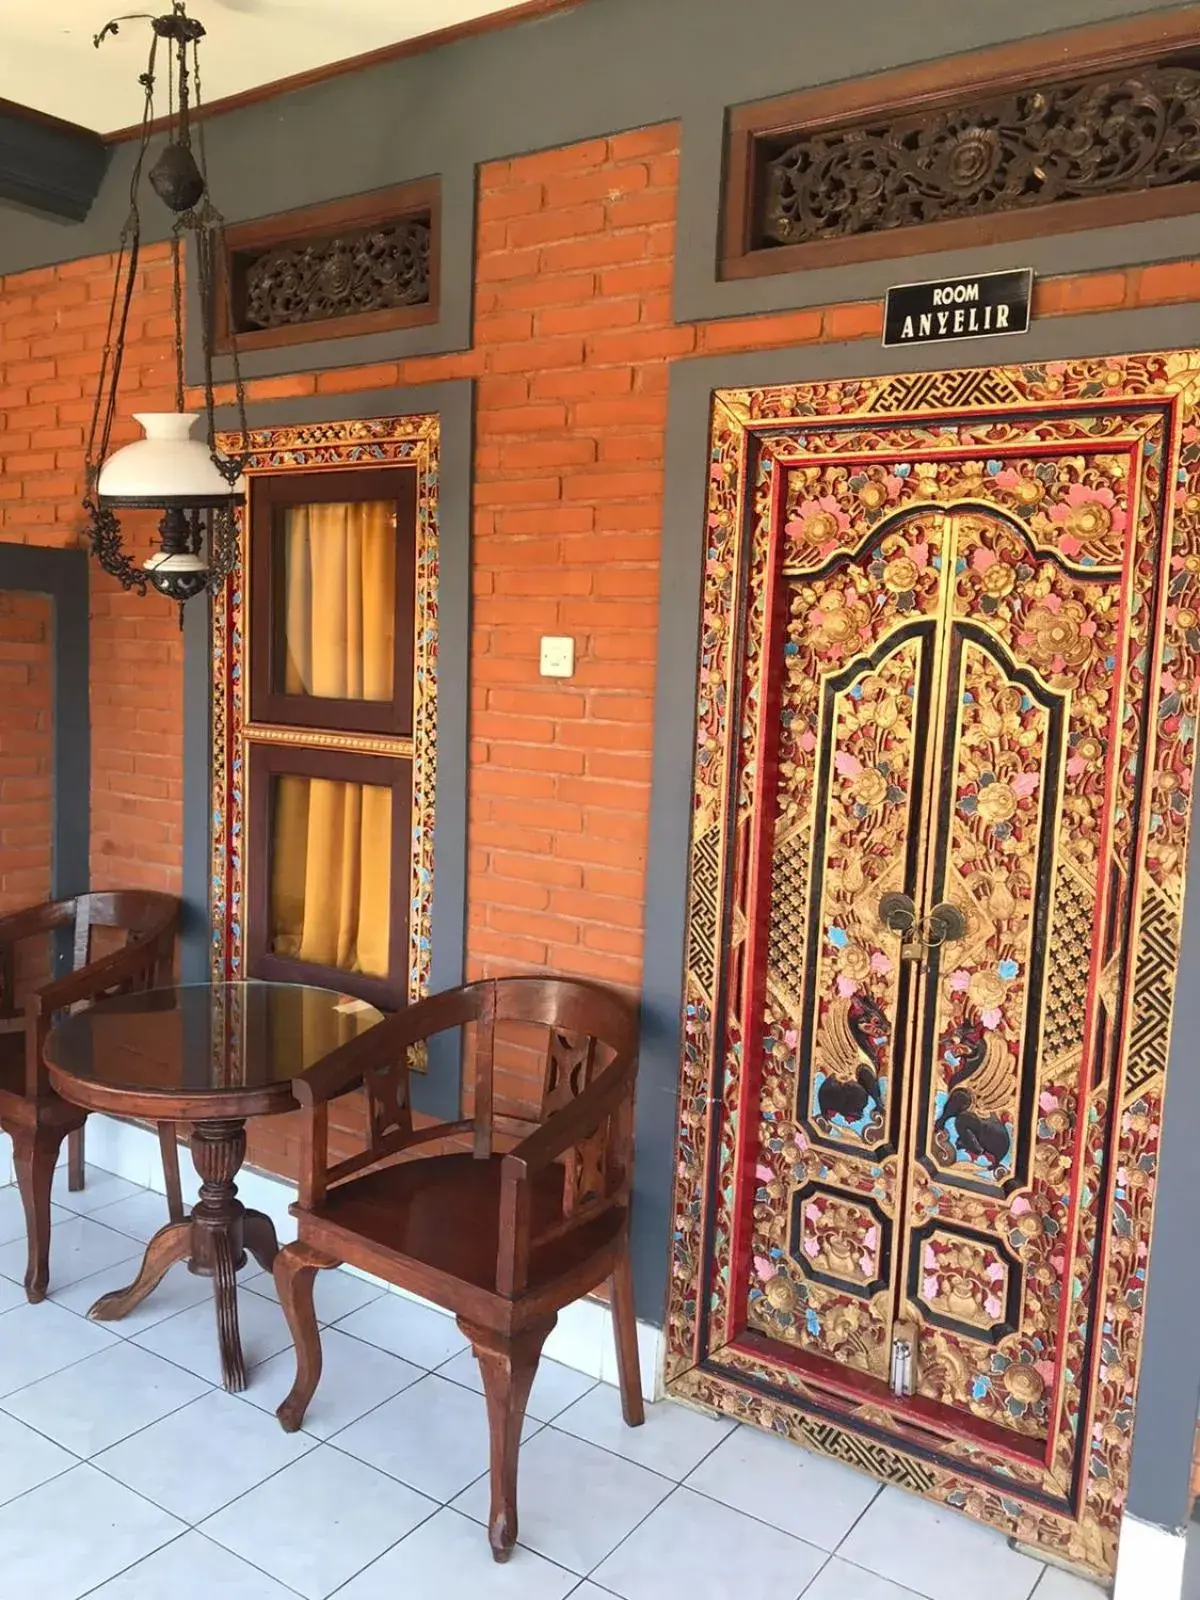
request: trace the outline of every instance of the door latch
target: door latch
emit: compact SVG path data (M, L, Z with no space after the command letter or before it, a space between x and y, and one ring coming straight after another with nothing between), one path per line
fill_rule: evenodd
M916 1391L918 1328L916 1323L907 1322L894 1325L891 1354L890 1384L893 1394L899 1397L912 1396Z

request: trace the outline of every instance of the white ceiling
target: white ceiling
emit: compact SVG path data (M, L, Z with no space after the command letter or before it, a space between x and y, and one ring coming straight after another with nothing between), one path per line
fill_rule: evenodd
M509 8L514 0L189 0L188 12L204 24L209 33L200 46L204 100L211 101ZM159 15L170 10L170 0L0 0L0 97L107 134L140 121L142 92L137 80L144 67L151 37L148 22L128 21L97 50L91 40L111 17L136 9ZM157 85L165 112L166 81L160 69Z

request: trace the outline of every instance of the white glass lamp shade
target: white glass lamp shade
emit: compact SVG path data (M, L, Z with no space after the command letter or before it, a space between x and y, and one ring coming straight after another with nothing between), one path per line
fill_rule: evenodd
M115 451L101 466L96 489L102 503L110 506L194 509L226 503L245 494L245 481L240 478L231 486L213 464L207 444L191 435L199 413L145 413L134 415L146 437Z

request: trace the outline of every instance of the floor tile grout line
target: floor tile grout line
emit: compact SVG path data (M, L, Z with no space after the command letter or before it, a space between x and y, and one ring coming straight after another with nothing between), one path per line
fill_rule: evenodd
M832 1554L837 1556L863 1520L877 1503L883 1491L884 1485L877 1484L874 1491L866 1504L839 1541ZM864 1481L870 1481L864 1473Z
M178 1533L151 1551L144 1553L126 1566L102 1579L96 1584L81 1593L75 1600L88 1600L88 1596L94 1595L107 1584L120 1578L133 1571L144 1562L183 1539L192 1531L191 1526L185 1525Z

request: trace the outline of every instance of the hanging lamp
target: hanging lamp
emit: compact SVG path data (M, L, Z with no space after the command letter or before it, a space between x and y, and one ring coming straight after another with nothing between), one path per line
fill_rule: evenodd
M141 130L130 181L130 209L120 236L98 387L86 454L86 510L91 548L100 565L126 588L144 594L149 586L181 606L195 596L222 586L236 566L238 547L236 516L245 492L245 455L228 456L217 450L214 410L213 351L217 293L228 295L228 279L221 269L225 225L208 192L201 106L199 43L207 30L186 12L184 0L173 0L169 15L122 17L108 23L94 40L96 48L125 21L149 20L152 32L147 68L139 80L145 90ZM136 297L142 233L140 199L143 171L154 132L155 71L160 40L171 54L165 144L147 175L153 190L175 217L172 227L175 411L134 413L145 437L110 453L131 309ZM187 238L193 240L189 270L195 274L203 364L204 412L185 410L183 255ZM122 542L119 510L161 510L158 548L139 568ZM244 450L247 438L244 392L231 320L228 315L239 443ZM196 150L192 145L192 120L196 120Z

